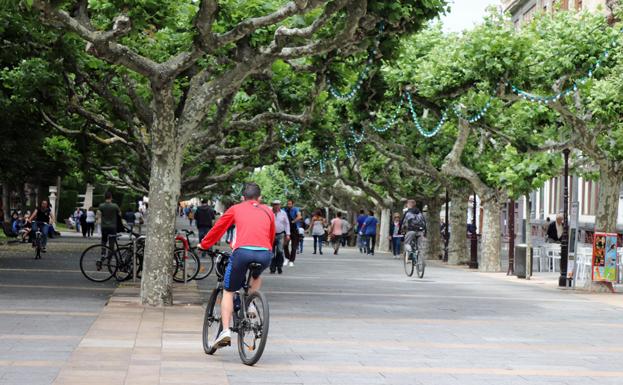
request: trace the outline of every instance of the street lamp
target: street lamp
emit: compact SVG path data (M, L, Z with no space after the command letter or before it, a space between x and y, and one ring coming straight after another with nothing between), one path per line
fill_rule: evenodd
M473 199L473 208L472 223L471 246L471 259L469 264L469 268L474 269L478 269L477 253L478 245L476 221L476 207L477 203L476 198L476 192L474 192Z
M515 238L515 200L511 198L508 204L508 214L507 218L508 222L509 249L508 253L509 257L509 261L507 275L514 275L514 264L515 252L514 248Z
M443 261L447 263L448 261L448 257L449 235L449 198L448 189L446 189L445 213L445 217L444 238L444 250Z
M564 160L564 177L563 200L563 231L561 239L561 249L559 287L567 287L567 274L568 258L569 236L568 211L569 189L568 182L569 184L569 157L570 151L568 148L563 150Z

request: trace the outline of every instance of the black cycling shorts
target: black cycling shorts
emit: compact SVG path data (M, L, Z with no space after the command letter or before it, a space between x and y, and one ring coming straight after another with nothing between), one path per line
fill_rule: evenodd
M260 275L262 271L269 267L273 254L271 250L253 250L242 248L237 248L232 254L225 272L224 281L224 289L232 292L241 289L245 282L247 269L249 264L254 262L262 265L262 268L254 274L254 278L256 278Z

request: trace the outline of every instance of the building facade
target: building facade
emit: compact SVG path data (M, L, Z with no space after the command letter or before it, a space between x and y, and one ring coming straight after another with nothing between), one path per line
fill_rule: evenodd
M600 186L600 181L585 180L581 177L571 175L569 179L569 220L573 228L578 229L574 235L580 243L591 243L595 229L595 216L599 203L598 198ZM504 11L510 13L512 22L518 29L524 24L529 23L538 12L553 12L557 10L585 10L593 12L602 12L605 17L611 17L611 8L615 1L611 0L502 0ZM531 204L530 208L531 234L536 242L542 241L546 235L544 225L548 218L553 221L558 213L562 213L564 204L563 195L564 177L560 176L547 181L542 187L530 194ZM517 201L516 212L517 228L522 229L520 221L526 222L526 199ZM623 229L623 189L619 195L619 203L617 221L617 229L619 233L619 242L623 243L622 235ZM508 214L506 209L503 217L505 235L507 235L506 219ZM525 233L516 235L525 239Z
M609 7L613 1L611 0L502 0L504 11L510 13L513 23L518 28L527 23L539 12L551 12L558 9L565 10L587 10L593 12L602 12L605 16L609 16L611 12Z

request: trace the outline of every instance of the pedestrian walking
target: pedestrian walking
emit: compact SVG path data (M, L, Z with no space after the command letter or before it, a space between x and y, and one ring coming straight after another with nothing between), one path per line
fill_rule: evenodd
M344 218L348 215L344 215L342 219L342 232L341 243L342 247L348 246L347 245L349 237L349 233L352 228L352 226L346 218Z
M76 209L72 215L75 224L76 230L76 232L80 232L81 228L80 227L80 218L82 214L82 212L80 208L78 207L76 207Z
M330 225L329 232L330 238L333 244L334 251L334 255L337 255L341 244L342 236L343 232L342 231L342 213L337 211L336 216L332 221Z
M142 231L142 225L144 225L145 221L143 213L138 208L134 213L135 220L134 221L135 233L139 234L140 235Z
M281 207L281 201L275 199L272 203L272 209L275 216L275 237L273 251L274 254L271 262L270 269L271 275L278 271L278 274L282 274L282 268L284 261L284 243L290 239L291 229L287 214Z
M118 205L112 201L112 193L108 190L105 194L105 202L99 205L98 210L101 216L101 244L104 245L108 244L112 247L112 240L109 240L109 236L115 236L120 229L118 227L121 217L121 211Z
M366 254L374 255L375 244L376 240L376 236L378 220L374 216L374 211L370 210L368 215L364 222L362 229L365 241L365 250Z
M88 231L87 218L86 210L82 209L81 208L81 213L79 219L80 228L84 239L85 237L86 239Z
M216 215L214 210L209 204L208 200L204 198L201 201L201 206L198 207L195 214L195 222L198 229L198 238L200 242L205 237L212 227ZM201 253L201 257L205 259L206 253L205 251Z
M299 237L298 228L302 226L302 222L303 218L300 209L294 205L294 200L290 198L287 202L287 207L284 209L287 215L290 222L290 232L291 234L289 242L285 242L284 249L285 253L286 261L284 261L284 267L287 263L288 266L293 267L296 258L296 254L298 249Z
M188 212L187 217L189 221L189 224L192 228L194 217L195 219L195 207L193 206L191 206Z
M364 209L360 210L359 214L357 218L357 230L356 228L357 236L357 243L359 250L360 253L363 253L365 250L365 237L362 230L364 223L367 218L367 214L366 216Z
M404 236L401 232L401 227L400 223L401 221L401 217L400 213L394 213L393 220L390 224L389 233L389 238L391 242L392 248L393 258L400 258L401 252L401 247Z
M126 225L129 230L130 233L132 233L134 229L135 222L135 218L134 211L131 207L128 207L124 214L124 220L126 221Z
M313 254L316 254L319 250L319 254L323 255L322 248L323 238L325 235L325 230L326 222L322 215L321 210L317 209L314 213L312 217L310 226L311 228L311 234L313 238L313 245L314 249Z
M93 207L89 207L89 208L86 213L86 215L87 237L91 238L93 235L95 226L96 216L95 212Z

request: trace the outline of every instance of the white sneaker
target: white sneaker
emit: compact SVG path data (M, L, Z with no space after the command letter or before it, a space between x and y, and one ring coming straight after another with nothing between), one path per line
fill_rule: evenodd
M288 266L288 261L290 261L286 258L284 258L283 266Z
M215 340L212 345L214 347L217 349L227 346L231 346L231 330L227 329L222 331L221 332Z
M294 265L294 263L293 262L289 262L288 265L289 267L293 267Z

